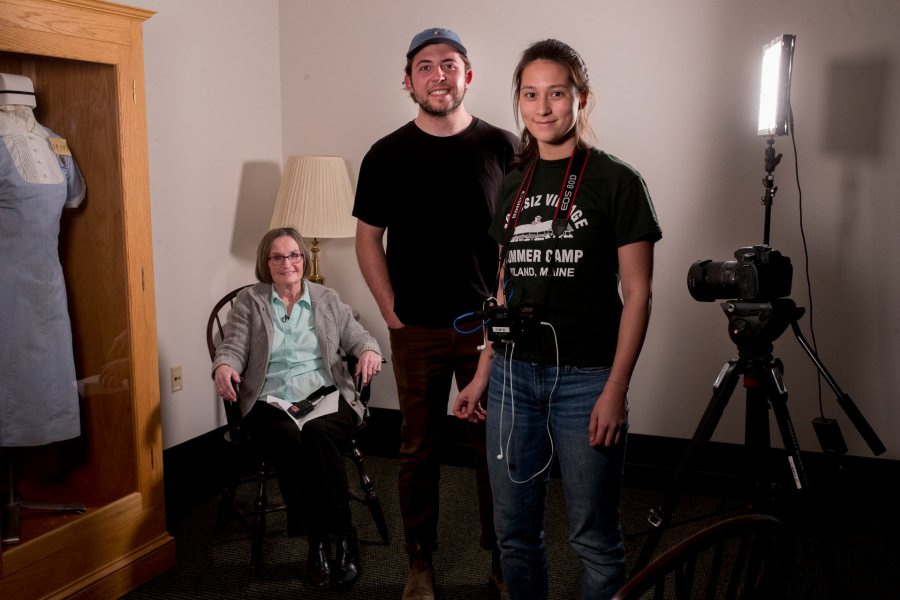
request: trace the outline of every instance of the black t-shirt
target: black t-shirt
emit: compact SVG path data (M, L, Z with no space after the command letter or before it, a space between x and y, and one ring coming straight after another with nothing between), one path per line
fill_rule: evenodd
M500 185L514 154L516 139L511 133L474 118L471 125L457 135L446 137L428 135L411 122L373 144L361 163L353 215L369 225L387 228L387 263L395 298L394 311L403 323L427 327L450 327L455 318L469 311L480 310L485 298L491 294L497 271L497 245L488 232L498 204Z
M618 247L645 239L654 242L661 238L661 233L647 188L639 173L622 161L599 150L591 149L566 228L558 239L550 230L569 160L539 161L509 244L505 272L508 306L536 305L540 319L553 325L558 343L560 364L576 366L610 366L614 357L622 306L618 291ZM556 343L549 327L539 326L535 337L516 344L514 357L546 364L556 364ZM504 227L524 175L523 170L515 170L504 179L502 190L503 203L491 228L491 235L499 242L504 241Z

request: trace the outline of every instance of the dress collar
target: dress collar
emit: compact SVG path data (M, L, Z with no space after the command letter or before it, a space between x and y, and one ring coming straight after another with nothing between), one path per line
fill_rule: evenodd
M31 107L23 105L0 105L0 135L10 135L30 133L36 133L43 136L43 128L38 126Z

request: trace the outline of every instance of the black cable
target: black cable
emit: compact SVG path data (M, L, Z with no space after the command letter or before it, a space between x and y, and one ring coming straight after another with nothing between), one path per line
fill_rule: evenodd
M810 335L814 352L818 355L818 349L814 326L814 312L813 293L810 272L810 259L805 231L803 214L802 191L799 175L799 159L797 149L794 117L790 103L789 98L787 108L790 121L791 141L794 154L795 172L795 177L798 193L799 223L804 256L804 271L807 285L808 299L808 310ZM822 379L821 374L817 372L817 394L820 416L824 416L822 393Z

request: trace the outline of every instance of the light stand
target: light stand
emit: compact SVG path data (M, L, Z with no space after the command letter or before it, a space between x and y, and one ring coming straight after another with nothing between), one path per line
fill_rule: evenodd
M767 175L763 178L764 192L762 199L762 203L765 207L763 244L768 246L770 239L771 209L778 188L774 184L774 172L782 157L781 152L776 155L774 147L774 136L770 135L767 138L767 146L765 152L765 168Z

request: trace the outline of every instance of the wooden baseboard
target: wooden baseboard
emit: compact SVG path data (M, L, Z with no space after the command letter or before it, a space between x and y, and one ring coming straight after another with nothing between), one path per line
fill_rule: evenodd
M165 535L139 549L130 555L70 587L51 597L60 600L64 598L74 600L117 599L173 566L176 559L176 547L174 538Z
M80 596L84 598L118 598L138 584L151 578L173 565L175 561L175 540L162 530L160 510L144 509L142 494L134 493L101 507L89 509L84 515L36 538L3 550L3 575L0 579L0 598L67 598Z

